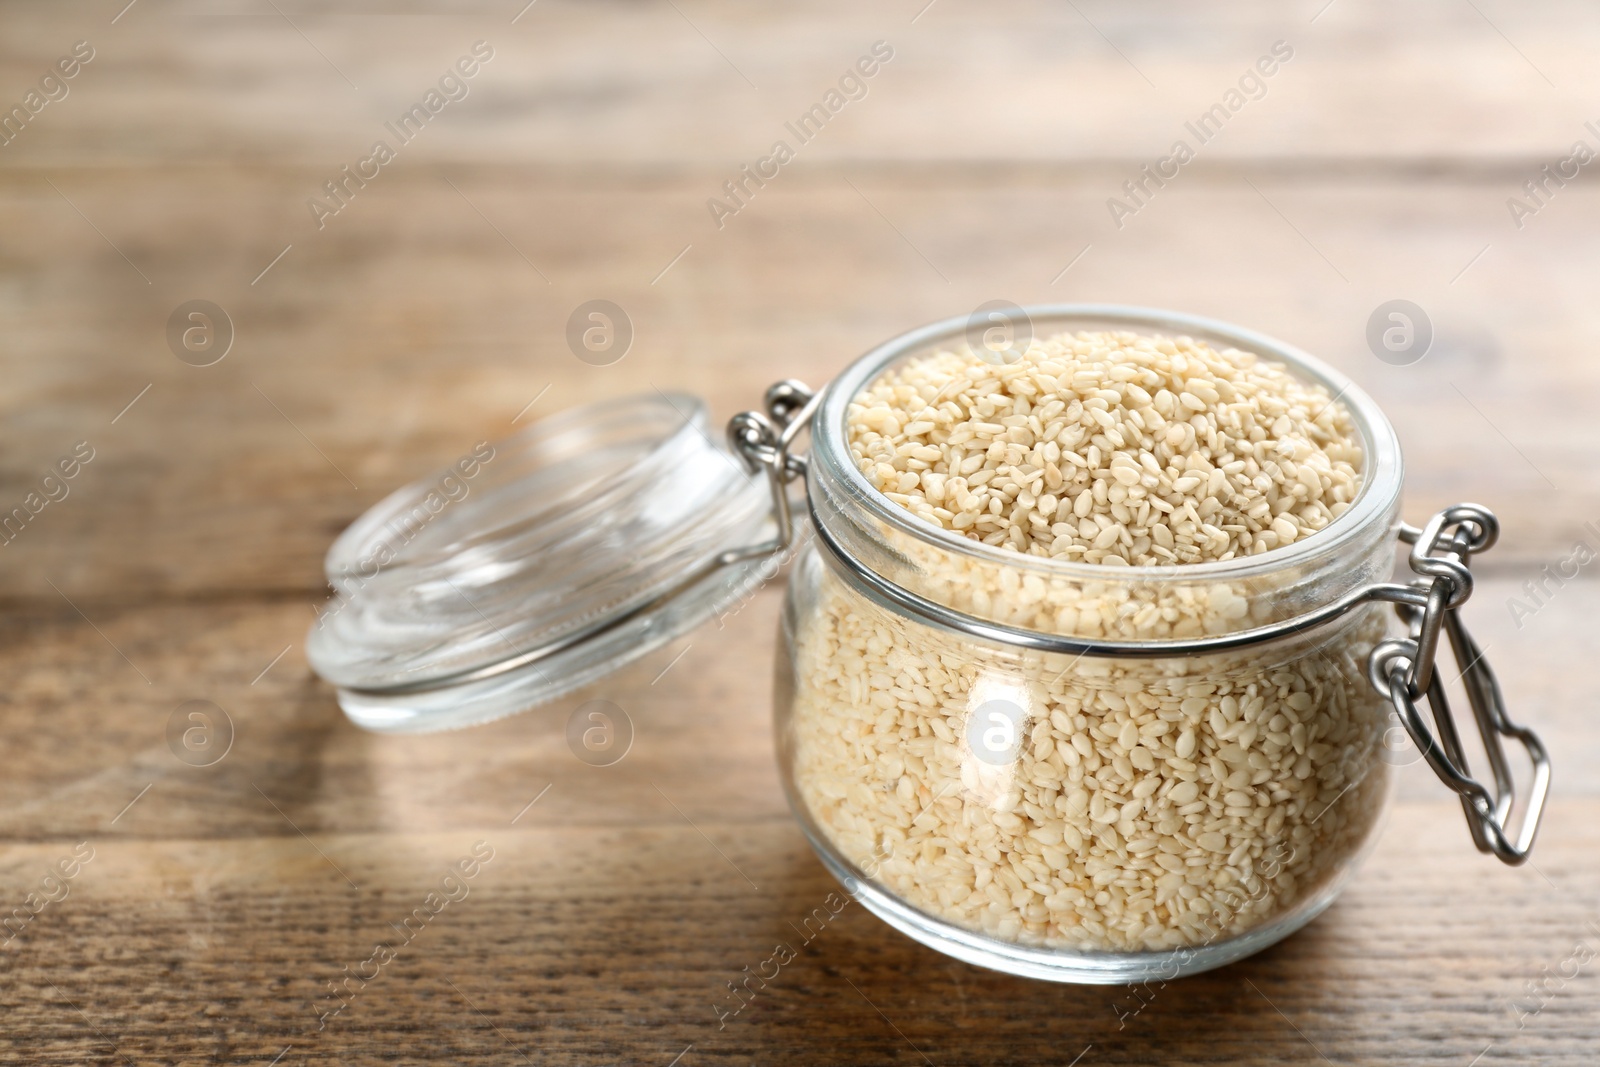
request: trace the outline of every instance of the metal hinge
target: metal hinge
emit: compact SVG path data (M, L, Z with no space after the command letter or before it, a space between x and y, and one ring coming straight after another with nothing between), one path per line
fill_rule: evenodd
M1467 631L1458 611L1474 590L1469 557L1492 547L1498 536L1498 521L1490 510L1475 504L1457 504L1434 515L1422 529L1402 524L1400 539L1412 545L1408 565L1419 577L1408 585L1423 595L1421 602L1396 602L1396 611L1409 628L1408 637L1386 640L1375 647L1368 662L1371 683L1388 699L1416 746L1441 780L1459 795L1476 847L1514 866L1526 861L1537 832L1550 785L1551 770L1546 748L1532 731L1509 720L1500 686L1480 647ZM1493 791L1472 777L1436 663L1440 634L1447 636L1465 688L1493 779ZM1521 743L1532 764L1533 780L1519 829L1513 833L1508 825L1517 794L1502 742L1507 737ZM1431 729L1418 708L1425 698L1435 729Z

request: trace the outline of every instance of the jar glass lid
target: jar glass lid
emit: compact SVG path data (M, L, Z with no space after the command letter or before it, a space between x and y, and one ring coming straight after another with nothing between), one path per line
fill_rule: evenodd
M618 670L725 610L771 572L765 556L729 563L725 556L773 536L769 484L711 436L707 406L695 397L655 393L595 403L543 419L500 443L484 444L437 476L401 488L371 508L335 541L324 562L335 595L307 637L307 657L318 674L338 687L340 705L358 725L384 732L418 732L471 725L538 706Z

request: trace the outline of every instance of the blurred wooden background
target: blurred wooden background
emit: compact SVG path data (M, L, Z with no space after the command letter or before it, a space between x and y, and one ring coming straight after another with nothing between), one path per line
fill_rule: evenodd
M1581 141L1600 152L1599 12L1575 2L1523 7L1502 0L1162 3L815 2L779 9L704 0L307 3L303 0L0 2L0 106L9 111L82 40L95 54L0 152L0 513L22 505L80 441L95 457L0 550L0 745L0 913L20 906L81 840L95 857L2 948L0 1058L11 1063L976 1064L1593 1063L1600 1016L1594 963L1575 964L1600 938L1600 744L1592 718L1595 586L1587 571L1519 621L1508 600L1600 521L1600 304L1593 299L1600 186L1585 167L1517 227L1506 201ZM655 386L699 391L724 418L783 376L821 382L877 340L992 299L1147 303L1243 322L1311 350L1355 377L1391 414L1407 451L1411 515L1467 498L1496 507L1506 527L1469 611L1519 717L1541 729L1556 758L1555 800L1533 866L1511 871L1472 851L1458 806L1421 765L1406 768L1385 840L1341 902L1301 935L1243 964L1163 988L1135 1017L1130 990L1046 986L979 971L923 950L852 907L726 1029L712 1008L833 887L786 814L770 755L768 680L779 591L562 705L480 729L420 739L374 737L350 727L301 654L331 538L387 491L542 413ZM306 205L479 40L494 50L469 87L319 230ZM881 40L895 51L868 87L719 230L705 206ZM1118 229L1105 204L1281 40L1294 55L1154 199ZM322 1031L317 1004L480 838L496 850L478 879ZM616 701L635 721L635 748L612 768L586 767L565 748L565 717L590 696ZM168 718L186 700L212 700L234 723L233 748L213 767L187 767L167 748ZM596 297L620 303L637 333L624 360L594 368L566 348L568 314ZM1367 348L1367 317L1397 297L1424 307L1436 337L1420 363L1389 366ZM167 345L167 318L190 299L225 308L236 337L220 363L188 366Z

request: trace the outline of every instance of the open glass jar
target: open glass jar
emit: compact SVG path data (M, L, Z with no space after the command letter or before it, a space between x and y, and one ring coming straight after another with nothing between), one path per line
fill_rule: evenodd
M512 475L422 543L392 552L386 584L352 596L359 609L313 631L307 651L354 720L375 729L412 730L461 725L551 700L704 621L796 554L785 603L775 699L778 763L794 812L823 862L870 910L909 936L960 959L1017 974L1062 981L1115 982L1198 972L1233 961L1286 937L1328 906L1372 844L1388 801L1393 751L1406 735L1460 798L1476 845L1514 864L1528 855L1549 784L1549 765L1538 739L1507 719L1496 679L1457 614L1472 590L1468 560L1496 539L1494 516L1472 504L1446 509L1419 530L1399 522L1402 468L1396 434L1375 404L1339 374L1280 342L1221 323L1142 308L1059 306L1015 310L1037 334L1110 329L1189 336L1276 362L1347 405L1365 457L1359 494L1328 526L1284 548L1220 562L1158 567L1072 563L998 549L927 523L878 492L859 471L848 444L849 405L866 387L910 359L963 344L972 327L965 316L911 332L866 353L818 395L791 381L769 390L767 410L735 417L728 438L748 477L731 478L692 401L652 403L619 423L616 403L569 413L499 446L516 458ZM633 519L580 542L562 511L526 503L536 486L626 493ZM1450 639L1492 774L1492 788L1472 778L1434 661L1441 633ZM387 520L364 517L329 552L330 581L341 590ZM1515 792L1502 738L1522 743L1534 770L1517 831L1511 830ZM1412 583L1391 584L1396 536L1411 544ZM789 485L804 475L808 523L793 522ZM428 488L419 482L373 510L389 516ZM793 448L809 428L809 457ZM508 647L486 652L490 630Z

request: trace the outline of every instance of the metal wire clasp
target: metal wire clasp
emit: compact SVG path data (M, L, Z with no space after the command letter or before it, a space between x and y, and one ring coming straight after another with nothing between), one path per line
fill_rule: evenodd
M1550 784L1550 764L1545 748L1533 731L1510 722L1500 686L1484 655L1461 621L1459 610L1474 590L1469 557L1490 548L1498 538L1498 521L1490 510L1475 504L1457 504L1434 515L1422 529L1402 524L1400 539L1412 545L1408 565L1419 577L1408 586L1423 595L1418 601L1397 601L1395 610L1408 627L1408 636L1380 642L1369 657L1368 672L1373 685L1390 701L1415 744L1441 780L1459 794L1476 846L1513 866L1526 861L1537 832ZM1492 792L1471 776L1436 663L1440 633L1448 635L1495 784ZM1533 782L1519 830L1513 836L1508 825L1515 799L1515 787L1501 740L1507 736L1521 743L1533 766ZM1437 733L1430 729L1419 710L1418 702L1426 698Z
M806 473L806 456L789 451L794 439L808 423L821 395L801 382L792 379L776 382L765 393L765 412L747 411L734 416L728 424L727 435L730 448L752 474L764 471L771 491L776 533L769 541L724 553L717 562L724 565L783 552L794 543L793 511L788 492L788 483Z

